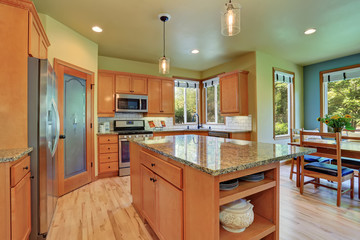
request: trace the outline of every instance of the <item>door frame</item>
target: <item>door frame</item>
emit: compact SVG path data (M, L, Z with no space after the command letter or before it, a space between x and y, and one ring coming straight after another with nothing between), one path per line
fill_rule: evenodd
M54 58L54 68L55 74L60 73L69 73L74 76L86 79L86 137L86 143L87 167L90 167L90 173L91 177L89 183L95 180L94 148L94 76L94 72L77 66L59 59ZM57 153L57 158L58 160L56 165L57 167L58 191L57 195L61 196L78 188L78 186L67 186L63 176L64 176L64 141L59 141ZM63 118L64 114L64 95L58 94L58 105L60 118L64 119ZM57 75L57 88L59 92L64 92L64 85L59 83L60 76ZM60 121L60 134L64 135L64 128L63 123L64 122ZM89 101L88 90L90 90L90 101Z

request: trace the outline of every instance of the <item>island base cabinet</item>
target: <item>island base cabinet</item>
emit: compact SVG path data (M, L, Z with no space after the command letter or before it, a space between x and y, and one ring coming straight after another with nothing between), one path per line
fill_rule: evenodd
M143 215L146 219L151 227L154 229L156 228L156 208L155 210L156 204L156 186L153 181L155 177L154 173L143 166L141 166L141 172L142 194L142 209Z
M157 234L158 237L162 240L179 240L183 239L183 196L182 191L178 189L156 174L141 164L142 204L142 213L145 219Z
M31 204L30 171L21 181L17 183L18 184L11 189L11 223L12 229L11 227L12 240L19 240L28 239L31 231Z

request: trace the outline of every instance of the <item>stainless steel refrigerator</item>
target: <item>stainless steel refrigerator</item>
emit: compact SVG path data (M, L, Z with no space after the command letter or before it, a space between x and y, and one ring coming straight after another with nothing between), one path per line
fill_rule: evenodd
M34 149L31 154L31 171L32 175L31 184L31 199L32 231L30 235L30 239L42 239L46 237L56 206L57 200L57 190L56 161L57 163L56 155L59 138L60 125L57 103L57 86L55 73L48 61L29 57L28 62L28 145Z

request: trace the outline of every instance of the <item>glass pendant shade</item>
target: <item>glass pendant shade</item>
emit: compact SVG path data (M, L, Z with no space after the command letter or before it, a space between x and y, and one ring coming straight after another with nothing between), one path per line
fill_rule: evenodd
M241 6L238 4L233 3L230 1L229 3L225 4L225 10L221 17L221 31L222 35L227 36L233 36L239 33L240 33L241 28L240 27L240 14Z
M159 73L164 74L169 74L170 70L170 59L165 57L166 56L159 58Z

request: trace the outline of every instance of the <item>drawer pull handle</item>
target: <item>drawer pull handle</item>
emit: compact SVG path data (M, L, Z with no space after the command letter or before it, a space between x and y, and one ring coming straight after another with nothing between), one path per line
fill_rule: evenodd
M110 166L107 167L110 168Z
M110 141L110 139L107 140Z
M110 159L110 157L107 158Z
M156 182L158 180L154 178L153 177L153 182Z
M153 178L150 178L150 181L153 181Z
M108 150L110 150L110 147L108 147Z
M151 166L154 167L156 165L153 163L151 163Z
M23 170L28 170L29 168L30 167L27 166L23 167Z

